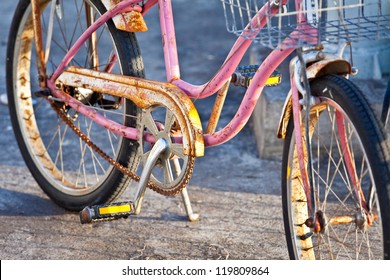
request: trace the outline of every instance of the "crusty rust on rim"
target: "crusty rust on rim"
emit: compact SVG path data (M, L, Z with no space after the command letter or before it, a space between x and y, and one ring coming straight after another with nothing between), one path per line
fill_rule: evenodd
M43 41L41 23L41 18L40 20L41 12L40 1L38 0L32 0L31 3L32 10L33 24L35 39L36 54L39 79L39 84L41 88L46 88L46 74L45 55L43 45Z

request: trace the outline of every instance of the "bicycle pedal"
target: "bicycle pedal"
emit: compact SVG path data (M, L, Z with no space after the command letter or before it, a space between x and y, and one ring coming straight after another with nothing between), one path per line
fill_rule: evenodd
M80 220L81 224L86 224L96 222L109 221L118 219L123 218L127 218L131 215L135 215L135 208L133 202L127 201L128 202L113 203L111 204L97 205L89 207L85 207L80 213Z
M231 82L235 85L237 86L241 86L247 88L248 88L251 83L253 78L256 73L257 69L261 66L257 65L249 65L247 66L242 66L238 67L236 71L233 73ZM265 86L270 87L279 85L281 83L282 77L281 73L279 71L275 70L267 80Z

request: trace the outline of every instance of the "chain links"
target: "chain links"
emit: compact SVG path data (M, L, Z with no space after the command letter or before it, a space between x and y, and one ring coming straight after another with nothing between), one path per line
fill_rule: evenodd
M57 113L64 122L66 124L78 135L83 142L84 142L97 153L105 160L111 165L121 172L129 177L136 182L140 182L140 177L134 173L129 169L111 157L95 144L91 140L88 136L87 136L76 126L74 124L63 111L63 110L56 106L55 101L46 98L49 102L54 111ZM183 179L174 188L170 189L165 189L150 181L148 182L147 186L154 191L165 196L172 196L176 195L184 189L192 176L194 165L195 157L189 157L186 173Z

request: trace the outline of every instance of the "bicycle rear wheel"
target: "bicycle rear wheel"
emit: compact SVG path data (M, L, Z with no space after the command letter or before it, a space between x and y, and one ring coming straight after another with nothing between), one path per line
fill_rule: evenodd
M20 0L11 26L7 54L7 85L10 114L17 141L24 159L33 176L43 190L60 206L73 210L79 210L88 205L107 203L118 197L129 183L129 178L113 167L94 150L81 140L57 114L51 107L47 99L34 95L39 89L32 18L32 8L29 0ZM47 75L50 76L55 70L68 50L92 22L97 20L106 10L100 0L83 1L79 0L66 1L62 0L40 0L43 40L44 46L48 46L47 53ZM143 77L143 63L134 34L117 30L111 20L96 31L72 60L70 65L113 73L121 73L132 76ZM93 142L112 158L134 171L139 163L136 155L137 143L119 136L94 123L64 104L58 103L60 110L67 115L69 120ZM106 117L128 126L136 126L139 110L130 100L121 100L107 95L77 88L69 88L68 93Z
M377 259L390 258L390 177L388 161L389 153L382 131L371 109L359 90L350 81L338 76L326 76L312 81L311 90L316 102L310 107L310 132L312 153L314 210L317 223L313 225L313 218L309 217L307 201L298 164L293 121L289 123L284 145L282 168L282 194L285 230L290 258L295 259Z

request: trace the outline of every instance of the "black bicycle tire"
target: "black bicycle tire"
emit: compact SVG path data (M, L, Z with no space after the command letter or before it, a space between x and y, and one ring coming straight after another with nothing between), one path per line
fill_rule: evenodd
M330 98L338 104L346 113L358 132L366 152L373 174L376 185L381 212L383 231L383 237L384 259L390 259L390 177L389 164L388 160L390 155L388 146L383 129L369 104L359 89L351 82L343 77L330 75L315 79L311 83L312 96L325 97ZM285 233L290 260L298 257L294 255L293 238L290 229L288 194L287 185L288 163L289 152L294 128L292 117L288 126L283 148L282 169L282 199ZM334 89L330 95L330 90L323 90L327 88Z
M387 87L383 101L383 103L381 115L381 120L384 126L386 127L388 120L389 116L390 98L390 78L388 81Z
M32 175L43 191L54 201L63 208L74 211L78 211L89 205L108 203L114 200L121 195L128 185L131 179L115 168L112 168L105 181L101 183L97 189L90 193L80 196L69 195L53 187L35 164L30 155L19 126L14 98L13 77L13 63L15 52L16 35L23 17L30 4L30 0L21 0L18 5L14 16L12 22L8 39L6 71L7 75L7 88L9 104L9 109L14 132L17 142L24 160ZM113 22L109 21L107 25L117 49L118 58L121 63L123 74L138 77L144 77L144 70L142 58L135 34L117 30ZM117 157L117 161L133 170L137 168L138 164L135 151L138 145L136 141L123 138ZM98 9L102 15L106 10L101 1L97 0L90 0L90 3ZM127 100L127 113L136 114L137 107L131 101ZM135 125L130 118L126 118L126 125Z

